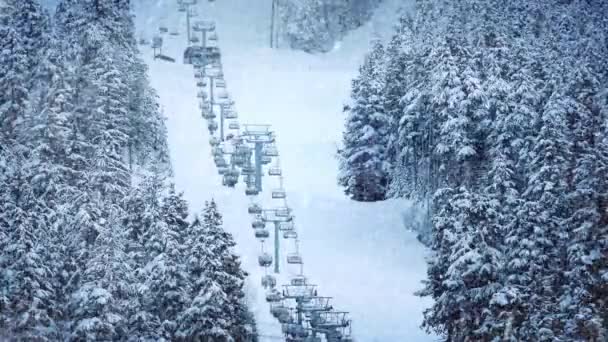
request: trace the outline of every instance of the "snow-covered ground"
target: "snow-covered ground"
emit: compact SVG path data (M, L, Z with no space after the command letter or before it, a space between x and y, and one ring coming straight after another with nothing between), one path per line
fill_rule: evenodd
M305 263L305 273L319 288L319 294L334 297L334 307L350 312L354 322L353 332L357 341L427 341L433 339L419 329L423 310L429 303L413 295L425 273L424 250L412 233L405 230L401 214L409 208L406 202L356 203L345 198L336 184L337 163L335 153L343 126L342 103L348 97L351 81L367 49L369 40L374 36L387 37L396 17L399 0L387 0L371 23L351 34L330 53L316 56L285 49L272 50L267 47L270 10L270 0L219 0L212 3L204 2L197 7L202 18L216 20L227 87L236 104L240 123L269 123L277 134L289 205L294 209ZM192 67L178 63L172 64L152 60L150 51L144 50L150 69L152 84L157 90L168 120L169 142L177 187L185 193L193 211L199 211L205 201L213 197L218 203L224 214L225 227L235 236L244 267L250 274L248 292L264 341L279 340L281 327L269 314L263 290L259 285L262 272L256 264L261 244L253 237L243 184L234 189L223 188L212 160L205 120L200 116ZM173 1L162 0L137 9L139 29L149 38L161 22L185 32L185 19L177 11ZM165 38L165 52L180 60L186 43L185 35ZM293 250L293 246L282 240L282 253ZM267 190L277 185L267 176L264 185ZM283 258L284 274L293 274L298 270L285 267ZM270 199L264 199L265 204L272 205Z

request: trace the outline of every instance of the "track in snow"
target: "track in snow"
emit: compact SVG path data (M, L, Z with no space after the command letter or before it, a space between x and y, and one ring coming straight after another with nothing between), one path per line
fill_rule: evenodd
M336 184L337 161L334 156L343 125L342 103L348 96L350 83L374 34L387 35L388 15L395 16L395 7L399 0L388 1L378 18L382 18L348 36L336 51L317 56L286 50L267 49L270 0L236 0L219 0L212 5L205 2L198 7L204 18L216 20L227 88L235 101L240 123L269 123L277 133L277 143L281 157L289 203L295 212L307 276L318 285L320 294L334 297L334 307L351 312L355 338L360 341L427 341L433 339L420 330L421 312L429 303L414 296L425 271L424 251L411 232L404 231L401 213L409 209L406 202L358 203L345 198ZM152 83L157 90L168 121L169 143L177 188L183 190L193 212L199 211L206 199L215 198L224 214L225 226L235 237L244 268L249 272L248 293L261 333L267 336L280 336L280 326L270 314L259 283L262 272L256 263L260 244L253 236L242 183L235 189L224 188L212 161L206 124L198 109L192 66L154 61L146 50ZM138 9L139 26L148 36L157 29L160 19L185 31L185 21L178 13L173 3L160 0L157 5ZM165 37L165 51L180 61L186 41L184 35L173 38ZM297 272L286 266L283 259L284 274ZM265 178L265 190L274 186ZM282 239L284 254L288 247ZM277 341L270 337L261 340Z

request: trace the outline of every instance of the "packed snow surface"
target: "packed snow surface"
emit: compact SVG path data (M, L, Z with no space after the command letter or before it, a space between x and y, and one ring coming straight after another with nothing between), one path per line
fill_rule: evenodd
M357 203L346 198L336 184L337 164L335 153L343 127L342 104L348 98L351 82L373 37L386 39L397 16L399 0L387 0L371 23L352 33L331 52L323 55L312 55L284 48L272 49L268 47L269 36L270 0L219 0L212 3L205 1L198 5L199 19L216 20L227 88L236 103L240 123L271 124L276 133L289 204L294 210L305 264L304 271L311 281L319 286L319 294L334 297L334 308L351 312L353 323L353 334L358 341L428 341L434 339L421 331L422 311L429 303L415 296L425 272L424 249L404 227L403 213L409 209L408 202L388 201L380 203ZM165 36L164 52L178 60L175 64L152 60L152 52L142 48L149 64L152 83L157 90L168 121L169 142L177 188L184 192L193 212L200 210L206 200L214 198L224 214L225 227L235 236L244 267L250 274L248 285L249 301L256 316L263 341L281 340L280 326L269 313L259 281L263 271L256 265L261 243L254 238L243 185L230 189L222 186L211 156L208 130L198 108L193 67L179 63L186 44L184 15L178 12L173 1L161 0L136 9L141 35L149 39L161 23L180 30L181 36ZM295 250L289 241L281 239L283 279L299 270L285 263L285 253ZM265 194L261 200L267 206L274 206L267 193L279 183L267 175L264 180ZM272 236L266 244L266 251L271 252Z

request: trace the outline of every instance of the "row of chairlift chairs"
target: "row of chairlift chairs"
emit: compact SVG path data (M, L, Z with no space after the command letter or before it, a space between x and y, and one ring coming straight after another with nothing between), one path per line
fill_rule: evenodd
M271 314L282 324L282 330L286 337L286 341L321 342L321 334L329 342L347 342L352 341L350 332L351 322L346 312L337 312L330 304L331 298L318 296L316 285L309 284L302 271L291 278L289 284L283 286L282 292L277 289L277 279L268 272L274 261L272 255L264 251L264 242L271 236L267 226L268 222L276 223L284 238L295 241L296 252L286 255L287 264L303 266L303 260L298 250L298 236L294 223L293 211L286 205L266 211L260 204L252 201L248 208L248 213L252 215L252 225L255 237L261 241L262 251L258 258L258 264L266 269L261 281L262 286L268 290L266 300L270 305ZM254 184L255 167L252 162L253 148L247 145L239 134L238 115L233 108L234 104L225 91L226 85L223 75L219 53L216 58L202 58L193 62L197 84L202 115L207 121L213 158L225 186L234 187L242 175L245 179L246 187L245 194L251 198L260 194ZM281 186L272 190L271 195L273 199L286 201L286 193L282 185L282 171L278 161L279 153L273 141L262 148L261 163L267 167L267 175L280 178ZM230 120L228 128L237 132L226 135L226 140L232 143L229 147L214 135L218 129L217 116L209 95L205 89L210 87L209 75L213 75L215 88L222 91L218 92L218 103L224 112L224 118ZM295 301L295 307L288 304ZM225 155L230 157L226 161Z

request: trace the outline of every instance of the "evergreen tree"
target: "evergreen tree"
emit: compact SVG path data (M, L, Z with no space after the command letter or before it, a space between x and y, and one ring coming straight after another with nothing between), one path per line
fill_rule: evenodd
M375 201L384 199L386 195L390 169L388 164L386 147L389 139L390 120L383 108L384 47L378 41L360 69L360 76L353 81L351 95L352 103L344 108L348 116L343 141L343 148L339 151L340 167L339 184L344 187L345 193L355 200L362 201Z

